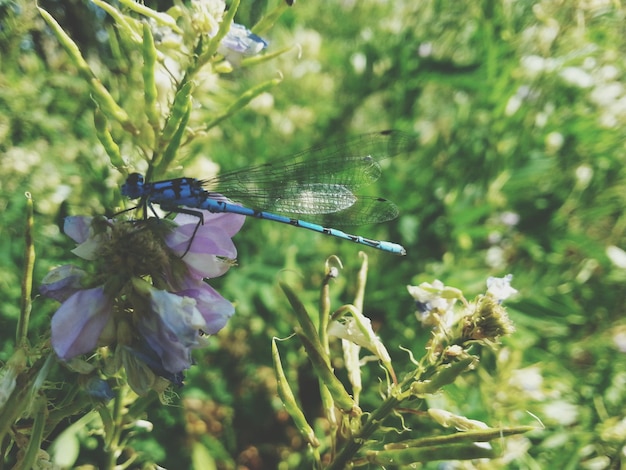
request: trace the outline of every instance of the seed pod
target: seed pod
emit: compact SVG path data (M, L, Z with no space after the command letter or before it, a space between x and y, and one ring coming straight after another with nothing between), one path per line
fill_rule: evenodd
M395 450L375 451L367 452L366 457L368 462L380 465L408 465L420 462L431 462L439 460L465 460L487 458L494 458L495 452L489 447L485 447L474 444L449 444L449 445L422 447Z
M108 120L100 108L96 107L94 111L94 123L97 137L103 146L109 157L112 164L113 165L124 174L126 173L125 166L119 146L114 140L111 134L108 124Z
M298 405L296 401L291 388L284 373L281 360L276 343L275 337L272 342L272 356L277 382L277 390L288 414L290 415L299 431L306 441L313 447L319 447L320 443L315 434L313 429L307 421L301 409Z
M178 127L175 131L168 143L161 157L155 167L155 174L163 174L165 171L174 159L181 144L191 114L192 104L192 100L191 95L187 95L186 107L178 123Z
M442 387L455 381L457 377L471 366L475 360L475 358L471 356L454 362L452 363L439 366L434 374L429 380L417 381L411 384L411 393L418 395L435 393Z
M144 63L143 64L142 72L144 84L145 109L146 115L151 126L155 129L159 128L159 116L157 99L158 95L155 78L157 53L152 32L148 24L144 21L143 26L143 46L142 50Z
M75 66L76 66L80 74L89 84L93 98L106 114L120 123L124 129L133 134L137 134L137 130L130 120L128 115L116 102L105 87L95 75L83 57L77 45L65 32L52 16L44 10L38 7L40 13L55 35Z
M163 145L167 145L179 128L181 122L185 116L189 112L192 87L192 83L188 81L182 85L175 96L171 111L161 135L161 141Z
M214 127L222 121L234 114L245 106L256 97L278 85L282 80L281 78L277 78L265 82L255 87L249 89L242 93L237 100L233 103L221 114L204 126L204 130L208 130Z

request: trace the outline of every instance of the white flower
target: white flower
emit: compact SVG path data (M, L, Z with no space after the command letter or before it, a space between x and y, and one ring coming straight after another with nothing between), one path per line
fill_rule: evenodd
M374 332L369 319L353 310L352 316L343 317L340 321L335 321L330 324L328 330L329 336L333 336L347 340L374 353L383 363L387 364L392 361L386 349Z
M551 132L546 136L545 141L547 150L551 153L554 153L561 149L563 145L565 140L563 136L560 132Z
M614 103L618 98L624 94L624 89L622 84L618 82L611 82L613 83L602 84L595 87L590 94L590 100L599 106L608 106Z
M591 87L594 83L592 76L588 73L580 68L576 67L565 67L559 74L564 81L569 84L581 88L587 88Z
M521 65L527 75L531 77L535 77L539 75L543 72L547 70L548 66L546 59L537 55L531 55L522 57L521 61Z
M539 27L537 31L537 38L543 50L547 50L553 43L557 37L560 29L558 22L551 18L547 20L546 24Z
M512 274L509 274L502 278L489 277L487 280L487 292L492 295L500 302L505 300L518 292L518 291L511 286Z
M505 109L505 115L507 116L511 116L517 112L521 106L522 102L522 100L517 94L512 96L511 96L507 102Z
M578 409L576 405L563 401L555 401L544 406L543 415L547 420L560 424L562 426L570 426L576 423L578 419Z
M619 77L620 73L619 69L613 65L603 65L599 70L597 74L600 79L607 81L611 81L615 80Z
M360 75L365 71L367 64L367 59L366 55L360 52L356 52L350 57L350 61L353 68L356 73Z
M620 328L615 331L612 337L613 342L618 351L622 353L626 353L626 329Z
M433 53L433 46L431 42L427 42L425 43L421 43L418 47L418 55L423 58L431 56Z
M545 398L545 394L543 390L543 385L544 381L541 373L541 369L537 366L532 366L522 369L512 370L511 377L509 380L509 385L518 389L528 395L529 398L536 400L542 400Z
M192 12L191 16L192 20L192 27L200 34L207 34L211 37L215 36L219 28L219 22L221 21L223 13L225 9L225 3L220 0L192 0L191 5Z
M487 265L493 268L501 268L505 264L504 249L499 246L490 246L486 252L485 261Z
M432 315L435 314L440 317L440 322L446 325L451 323L453 316L453 307L457 300L462 298L462 293L458 289L446 286L440 280L435 280L432 284L424 282L417 286L407 286L410 295L415 299L418 310L417 314L419 319L423 325L432 325Z
M520 216L518 213L510 211L506 211L501 214L500 215L500 221L505 225L509 227L513 227L517 225L518 224L520 220Z
M626 269L626 251L614 245L611 245L606 248L606 253L611 262L617 267L621 269Z
M485 423L477 420L469 419L463 416L459 416L442 409L430 408L427 413L439 424L444 427L454 426L459 431L466 431L487 429L490 427Z

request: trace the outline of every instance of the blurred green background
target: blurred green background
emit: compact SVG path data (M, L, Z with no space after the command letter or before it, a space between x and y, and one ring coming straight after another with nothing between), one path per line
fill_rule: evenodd
M266 35L270 52L292 44L298 46L274 60L232 72L204 102L196 117L211 119L211 104L229 103L245 88L281 74L283 83L250 104L189 150L198 156L196 164L180 170L180 175L202 177L202 165L212 161L225 171L268 161L347 135L392 128L419 134L421 145L412 155L387 160L381 180L367 191L395 201L402 211L399 219L383 225L359 227L359 235L403 243L409 254L403 258L371 251L365 314L372 318L400 373L408 361L401 345L420 357L430 333L417 322L405 285L437 279L463 290L468 297L484 291L485 278L512 273L519 296L506 304L517 329L496 354L434 401L442 408L496 425L543 424L546 428L505 442L500 461L479 468L619 468L626 459L626 216L625 124L626 114L624 10L618 2L600 1L353 1L300 1L287 11ZM239 252L238 266L211 284L237 305L237 314L206 350L197 351L197 363L171 406L147 410L155 431L136 439L136 447L167 468L186 468L194 452L208 452L219 468L307 468L303 444L276 397L270 354L270 337L290 335L294 319L276 281L283 278L296 285L314 312L325 257L337 253L346 267L332 289L336 307L352 300L359 261L358 246L278 224L249 220L235 239ZM19 308L26 192L32 193L35 202L36 282L53 266L73 262L73 242L60 231L65 215L113 214L122 207L118 188L123 178L113 168L95 135L90 92L38 15L33 2L0 0L0 316L0 360L6 361L12 350ZM106 39L108 17L87 1L39 2L64 26L109 88L133 78L119 69ZM284 361L310 420L322 427L320 405L308 361L293 341L280 346ZM31 339L45 334L55 303L34 298ZM377 404L379 368L373 362L364 369L363 409ZM236 21L252 26L274 3L242 0ZM86 437L79 462L98 465L97 446ZM137 149L121 146L129 157Z

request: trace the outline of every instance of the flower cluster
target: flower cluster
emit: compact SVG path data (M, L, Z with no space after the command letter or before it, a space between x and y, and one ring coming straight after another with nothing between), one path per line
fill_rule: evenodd
M234 306L203 280L225 274L237 253L231 238L243 225L244 217L232 214L213 214L203 211L204 223L200 225L198 218L180 213L172 220L152 218L138 221L123 221L86 217L68 217L65 223L65 233L79 244L72 253L94 264L91 274L72 265L61 266L51 271L44 279L40 290L44 296L63 302L52 318L52 347L61 359L68 360L102 346L113 348L116 368L124 366L130 386L141 395L162 383L160 377L175 383L181 383L183 371L192 365L191 349L203 346L205 334L213 334L222 329L234 311Z
M460 290L445 285L437 279L431 284L426 282L416 286L407 286L409 293L415 299L418 320L426 327L434 327L430 350L433 353L438 354L449 347L452 354L456 350L455 346L465 344L472 341L496 342L499 337L510 335L514 331L514 327L505 309L501 303L518 292L511 286L512 274L501 278L491 277L487 279L487 290L485 295L480 295L472 302L467 301ZM456 312L455 305L459 300L463 306L460 312Z
M183 15L182 22L188 21L188 27L182 31L177 27L173 16L170 21L158 23L152 19L151 23L154 34L161 44L170 49L174 48L178 52L182 50L190 54L195 45L196 36L212 39L217 36L227 7L222 0L193 0L188 7L173 9L173 13ZM217 52L233 65L238 65L244 57L254 56L264 50L268 44L266 40L253 33L247 27L230 21L230 27L218 45ZM186 40L185 32L194 32L192 43ZM193 53L199 53L196 49Z
M446 286L439 280L435 280L432 284L428 283L423 283L418 286L407 286L409 293L415 300L418 320L425 326L436 326L440 324L450 326L453 320L453 308L457 300L462 297L462 293L458 289Z

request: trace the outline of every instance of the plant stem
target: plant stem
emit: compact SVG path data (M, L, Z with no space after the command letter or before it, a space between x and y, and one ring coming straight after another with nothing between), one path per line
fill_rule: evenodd
M123 405L125 393L125 387L119 387L116 391L116 396L114 399L114 407L112 411L113 419L113 425L112 436L107 439L109 443L106 450L108 459L107 465L105 468L108 470L114 470L116 467L116 463L121 451L120 446L119 448L123 426Z
M348 463L361 448L365 442L367 442L369 438L379 427L382 422L397 406L399 402L395 395L390 395L382 404L382 405L371 414L361 429L358 434L354 435L337 456L326 470L343 470L348 464Z
M25 246L24 259L24 268L22 277L21 292L21 309L16 334L16 346L20 347L26 342L30 315L32 306L31 300L33 272L35 259L35 251L32 234L33 224L33 202L30 193L26 193L27 202L26 209L26 225L24 233Z

